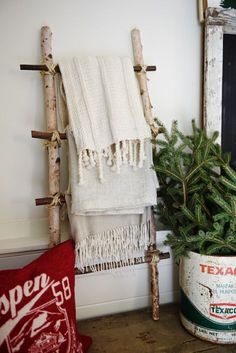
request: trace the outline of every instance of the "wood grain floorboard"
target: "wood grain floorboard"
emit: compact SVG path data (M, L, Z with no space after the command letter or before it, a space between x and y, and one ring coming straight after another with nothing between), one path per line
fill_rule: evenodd
M92 336L94 341L88 353L209 353L236 353L236 345L218 345L205 341L196 338L187 332L182 326L179 319L177 305L167 305L161 307L160 314L160 321L154 322L151 318L151 312L148 310L143 310L113 315L88 320L78 321L78 327L80 332Z

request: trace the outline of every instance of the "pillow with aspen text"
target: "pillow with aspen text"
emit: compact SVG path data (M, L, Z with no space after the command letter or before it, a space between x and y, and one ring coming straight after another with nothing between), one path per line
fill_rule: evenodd
M89 336L80 335L77 331L76 323L74 289L75 283L74 262L75 264L74 246L72 241L68 240L43 253L40 257L21 269L7 270L0 271L0 353L47 353L51 352L60 353L85 353L88 349L92 341Z

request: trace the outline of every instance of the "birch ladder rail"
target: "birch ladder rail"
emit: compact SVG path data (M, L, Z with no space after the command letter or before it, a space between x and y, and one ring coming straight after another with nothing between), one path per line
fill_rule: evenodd
M60 140L66 140L66 134L58 132L57 127L56 104L56 97L54 75L60 72L59 67L54 65L52 51L52 33L49 27L46 26L41 28L41 48L43 65L28 65L24 64L20 65L20 70L37 70L41 71L43 77L45 112L47 132L31 131L32 137L47 140L48 162L49 197L36 199L36 205L49 205L48 209L49 231L49 247L53 247L60 242L60 205L65 202L65 198L60 192L60 154L59 156ZM156 66L145 66L144 63L140 33L138 29L131 30L131 36L135 63L134 70L137 74L143 105L145 118L151 128L153 136L157 136L158 131L155 127L152 112L152 108L149 96L147 82L146 71L156 71ZM152 303L152 316L154 320L159 320L159 285L157 265L159 260L168 258L170 253L160 253L156 247L156 233L153 214L152 213L150 236L150 245L145 258L145 262L150 264L150 275ZM75 274L83 274L77 270ZM140 264L140 260L134 263ZM92 272L89 270L83 273Z
M152 114L152 107L149 96L148 89L146 71L146 67L145 67L142 49L141 39L139 30L135 28L131 31L131 35L133 50L135 64L142 67L142 71L138 75L138 79L143 105L144 111L144 115L147 122L150 126L152 130L152 134L158 133L158 131L153 131L154 127L154 122ZM159 320L159 276L157 266L159 259L159 253L156 247L156 232L153 213L152 214L150 232L150 243L148 251L151 257L151 262L149 263L150 269L150 275L152 306L152 316L154 320Z

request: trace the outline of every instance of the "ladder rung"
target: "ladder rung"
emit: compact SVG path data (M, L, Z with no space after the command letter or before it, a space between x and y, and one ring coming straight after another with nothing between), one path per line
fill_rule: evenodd
M43 71L47 72L48 70L48 69L47 65L39 65L25 64L21 64L20 66L20 70L24 70L39 71ZM151 65L146 67L146 71L156 71L156 67L155 65ZM140 72L142 69L143 68L139 65L137 65L133 67L135 72ZM58 65L55 66L55 71L58 73L60 73L60 69Z

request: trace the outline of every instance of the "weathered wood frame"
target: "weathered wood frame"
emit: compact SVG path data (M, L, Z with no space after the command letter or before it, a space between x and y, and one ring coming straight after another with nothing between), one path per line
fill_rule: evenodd
M214 131L219 131L219 136L217 142L221 145L222 135L222 92L223 70L223 34L236 34L236 10L232 9L214 8L208 8L206 12L205 31L205 35L204 66L204 90L203 113L203 125L206 129L207 133L210 134Z
M199 22L202 23L204 22L205 18L205 13L208 5L208 1L206 0L198 0L198 14Z

